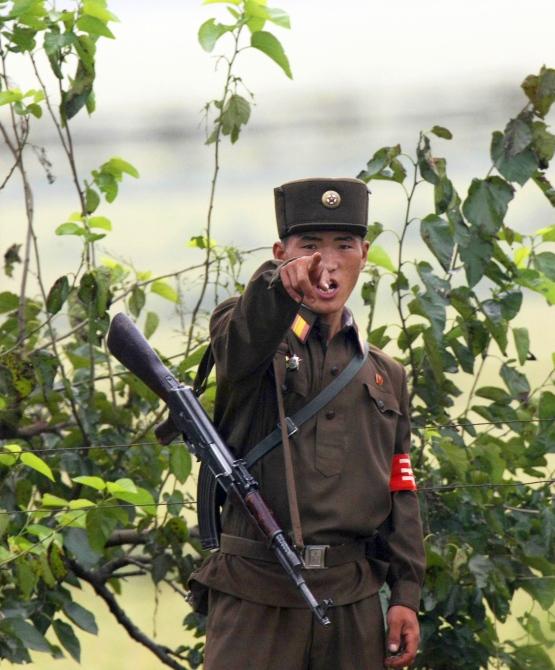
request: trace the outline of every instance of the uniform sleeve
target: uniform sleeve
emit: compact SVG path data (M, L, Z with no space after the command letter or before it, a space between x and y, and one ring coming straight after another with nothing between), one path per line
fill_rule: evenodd
M390 564L387 581L391 589L390 606L403 605L418 612L425 567L425 557L421 519L416 490L401 490L392 493L392 509L385 538L390 552ZM396 454L408 454L410 449L410 425L408 395L406 380L406 373L403 369L401 404L402 417L398 421L395 449Z
M283 264L275 260L264 263L253 275L242 296L226 301L217 307L213 314L210 324L211 339L218 372L230 382L237 382L254 373L268 366L296 315L300 306L285 290L279 277L279 271Z

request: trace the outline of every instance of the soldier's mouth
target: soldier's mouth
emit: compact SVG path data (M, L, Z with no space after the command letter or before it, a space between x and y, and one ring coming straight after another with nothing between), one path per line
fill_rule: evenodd
M323 282L316 287L316 289L318 296L324 299L332 299L337 293L339 289L339 286L335 279L331 279L325 283Z

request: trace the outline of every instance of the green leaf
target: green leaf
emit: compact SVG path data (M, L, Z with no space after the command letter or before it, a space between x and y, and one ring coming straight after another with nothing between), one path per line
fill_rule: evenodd
M292 74L288 59L279 40L271 33L264 31L259 31L252 34L251 39L251 46L261 51L278 64L288 77L292 79Z
M543 241L548 241L555 242L555 224L538 230L534 234L534 235L543 237Z
M532 124L533 143L532 144L534 151L538 158L542 168L546 168L547 164L553 157L555 153L555 135L549 131L547 125L542 121L534 121Z
M555 580L547 580L539 578L532 578L528 579L524 579L519 582L519 586L529 593L530 596L539 603L542 608L547 611L551 608L555 601ZM542 666L534 666L538 668Z
M119 157L113 157L101 166L101 170L111 174L116 177L121 177L122 174L127 174L135 178L139 178L140 175L137 169L129 162Z
M449 439L444 439L441 443L441 450L443 458L446 460L460 478L463 479L468 468L468 459L463 448L454 444Z
M109 21L118 22L119 20L117 16L107 9L105 0L86 0L83 4L82 10L84 14L98 18L101 22L106 23Z
M102 553L93 550L89 542L87 534L85 530L81 528L69 528L64 531L64 547L86 568L91 568L96 565ZM83 515L82 512L77 514Z
M78 19L76 23L76 27L92 36L101 36L112 39L116 39L114 35L105 23L101 20L91 15L85 14Z
M436 214L441 214L447 211L452 205L454 201L454 198L459 199L452 183L446 176L442 176L438 182L434 186L434 198Z
M229 99L221 115L218 120L221 124L222 134L229 135L232 143L236 142L240 133L241 127L247 123L250 117L250 105L248 101L241 96L234 94ZM198 236L194 239L205 239L201 236Z
M444 365L441 350L437 345L437 338L432 328L428 328L423 332L424 347L426 354L426 361L432 371L435 380L438 384L442 384L444 380Z
M505 363L501 366L500 374L507 387L512 395L513 399L526 399L530 392L530 385L525 375L514 368Z
M19 297L15 294L8 291L0 292L0 313L6 313L14 310L18 308L19 304Z
M449 343L452 348L456 358L460 365L463 371L469 374L473 374L474 370L474 364L475 358L470 349L458 340L454 339L449 342Z
M391 272L396 274L396 268L391 259L389 255L381 246L377 245L372 245L369 250L368 257L368 262L374 265L382 267Z
M86 529L89 542L92 549L98 553L102 553L106 542L117 524L117 520L113 515L111 509L105 509L101 506L89 510L86 515Z
M90 228L96 228L105 230L110 231L112 230L112 226L111 221L107 218L103 216L93 216L89 217L87 223Z
M170 471L180 483L184 483L190 475L192 467L192 461L190 453L183 444L172 444L170 447Z
M151 493L145 489L140 487L135 491L117 490L112 493L114 497L125 502L133 504L139 507L143 507L145 512L149 515L156 515L156 508L155 501Z
M56 280L49 292L46 302L46 306L48 314L55 314L59 312L67 298L70 290L68 277L64 275Z
M450 140L453 138L453 134L446 128L441 126L435 125L434 125L430 132L441 138L448 140Z
M63 609L64 612L69 619L83 630L89 633L96 635L98 632L98 627L93 613L83 607L79 604L73 601L65 602Z
M70 510L82 510L91 507L95 506L95 503L85 498L76 498L69 501L69 506Z
M7 620L9 627L13 632L23 643L27 648L43 652L50 652L50 646L45 638L39 630L26 621L20 618L12 618Z
M121 478L113 482L107 482L107 490L112 494L123 492L137 493L137 487L131 479L127 478Z
M555 99L555 69L547 68L543 66L540 71L540 75L531 75L526 78L522 84L523 89L533 105L536 114L541 117L545 117Z
M372 330L368 334L367 339L369 343L382 349L390 342L392 338L387 334L387 330L388 326L384 325Z
M79 641L73 630L72 626L59 619L56 619L51 623L57 637L61 644L76 662L80 663L81 650Z
M366 236L366 240L372 244L383 231L383 225L379 222L374 222L371 224L369 224L368 229Z
M551 252L541 252L533 256L533 264L536 269L551 280L555 281L555 253Z
M535 270L529 269L522 270L519 270L516 280L519 284L537 292L542 294L549 304L555 304L555 282L550 280Z
M519 153L511 153L508 147L506 136L499 132L494 132L492 136L491 148L490 150L492 161L502 176L509 181L516 182L521 185L524 185L536 171L538 167L538 162L534 151L530 148L526 148Z
M57 227L55 231L55 234L60 236L65 235L84 235L86 232L82 226L76 223L72 222L66 222Z
M233 26L224 25L216 22L212 17L202 24L198 32L198 39L201 46L205 51L210 52L213 50L215 45L222 35L234 29Z
M532 178L535 184L537 185L553 207L555 207L555 188L547 178L545 175L545 173L538 170L533 174Z
M41 506L46 507L56 507L63 508L69 505L67 500L49 493L44 493L41 500Z
M144 333L147 340L151 337L158 327L159 323L159 318L157 314L153 312L149 311L146 317L144 329Z
M512 199L514 194L514 188L501 178L495 176L486 178L485 180L473 179L467 198L463 204L463 212L466 218L476 227L487 234L495 234L500 229L507 210L508 204Z
M425 134L422 134L417 149L417 160L422 178L432 184L436 185L440 179L440 175L436 164L436 160L431 153L431 147L429 139Z
M138 318L145 304L146 300L145 293L138 285L134 285L130 296L128 300L128 305L131 312L135 318Z
M529 333L527 328L524 327L520 328L512 328L516 348L517 350L519 362L522 366L527 361L529 352L530 342Z
M401 152L400 145L390 146L383 147L376 151L371 159L367 162L366 169L360 172L356 177L366 183L373 179L387 180L402 183L406 176L406 171L403 165L397 159Z
M499 294L498 298L501 306L502 315L505 320L510 321L519 313L523 302L523 293L519 290L511 290Z
M179 299L177 293L175 289L165 282L161 280L157 280L151 284L151 291L156 294L172 302L177 303Z
M454 248L454 240L451 228L448 222L436 215L431 214L423 218L421 222L420 232L423 240L438 260L445 271L449 271Z
M29 467L38 472L52 481L55 481L52 471L48 464L39 457L34 454L30 452L23 452L21 455L21 462L28 467Z
M19 101L23 100L23 92L19 89L11 89L4 91L0 91L0 106L8 104Z
M291 27L289 15L284 11L278 8L274 8L266 7L266 18L273 23L281 27L288 29Z
M73 478L73 482L87 486L96 490L101 491L105 490L106 486L106 482L101 478L97 476L84 476L78 476Z
M86 105L92 93L94 80L95 76L94 71L89 68L80 60L77 67L76 75L71 81L71 87L68 91L64 91L60 108L64 121L71 119Z

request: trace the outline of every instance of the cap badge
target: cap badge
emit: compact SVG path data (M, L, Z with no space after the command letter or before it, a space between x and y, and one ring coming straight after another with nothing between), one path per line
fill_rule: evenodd
M322 204L326 207L332 209L336 208L340 205L341 201L341 197L338 192L331 190L327 190L322 196Z

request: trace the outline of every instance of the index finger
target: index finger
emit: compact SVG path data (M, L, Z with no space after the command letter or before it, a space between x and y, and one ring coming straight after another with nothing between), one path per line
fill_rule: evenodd
M320 252L315 252L310 258L310 262L307 269L309 276L311 280L318 279L322 275L323 269L322 257Z

